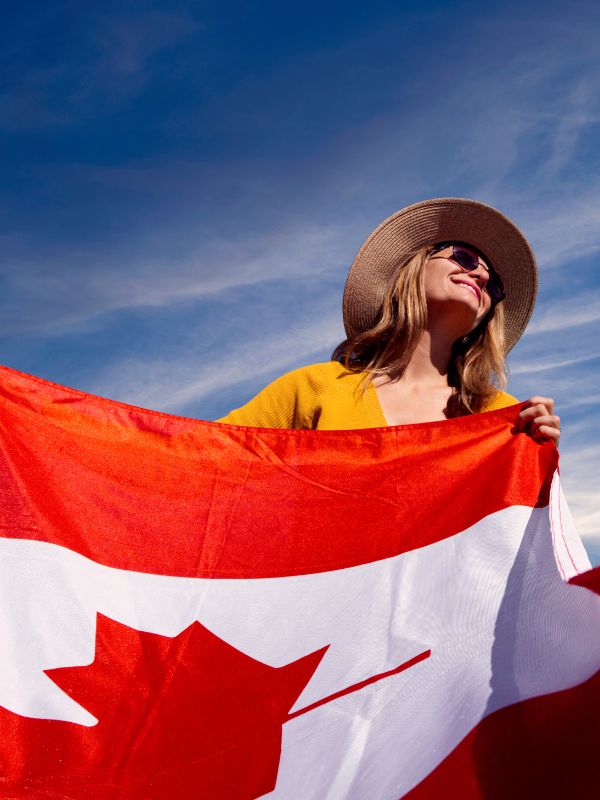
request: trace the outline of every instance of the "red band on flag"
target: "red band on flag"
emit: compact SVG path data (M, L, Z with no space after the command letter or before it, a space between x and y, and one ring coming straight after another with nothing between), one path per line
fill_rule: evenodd
M436 423L360 431L289 431L240 428L165 415L105 400L1 367L0 420L4 433L0 457L0 479L7 490L0 512L0 535L56 543L110 567L176 576L211 577L268 577L319 572L372 562L422 547L465 530L483 517L510 506L544 507L548 502L549 480L558 459L553 443L539 444L524 434L506 435L512 429L519 407ZM528 480L512 480L516 470L528 476ZM254 556L250 570L247 554L250 549Z

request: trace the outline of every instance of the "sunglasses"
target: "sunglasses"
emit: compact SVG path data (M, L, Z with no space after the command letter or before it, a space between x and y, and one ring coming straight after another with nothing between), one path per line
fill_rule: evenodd
M469 272L477 269L480 265L479 256L471 250L467 250L461 243L449 242L443 242L435 245L430 256L450 247L452 248L452 255L447 257L456 262L460 267ZM490 297L492 304L497 304L505 298L504 286L500 277L491 266L483 265L488 274L488 280L484 289Z

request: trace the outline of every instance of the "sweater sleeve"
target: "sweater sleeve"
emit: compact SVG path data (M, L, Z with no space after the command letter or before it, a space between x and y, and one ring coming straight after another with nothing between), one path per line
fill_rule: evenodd
M314 414L316 399L314 388L311 381L307 380L306 368L298 368L276 379L262 390L246 404L234 410L216 421L222 423L251 427L296 429L313 427L312 422Z

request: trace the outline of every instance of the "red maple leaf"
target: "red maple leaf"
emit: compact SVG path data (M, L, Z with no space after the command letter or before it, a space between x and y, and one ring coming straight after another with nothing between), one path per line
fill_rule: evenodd
M273 668L240 652L196 622L174 638L140 632L98 614L95 659L91 665L47 670L53 681L99 720L92 728L69 722L27 718L0 708L0 796L15 798L67 798L74 800L168 800L196 798L232 800L258 797L274 789L281 750L282 723L323 657L326 647L281 668Z

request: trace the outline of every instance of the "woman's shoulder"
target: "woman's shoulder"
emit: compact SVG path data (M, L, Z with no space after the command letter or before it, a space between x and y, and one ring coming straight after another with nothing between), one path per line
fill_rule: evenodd
M298 408L303 415L312 414L317 406L323 402L328 402L355 389L362 377L362 373L350 371L337 361L327 361L302 366L281 375L265 388L263 392L268 394L271 400L277 397L294 398Z
M347 369L340 363L336 361L320 362L299 367L281 375L275 382L280 386L301 387L318 392L336 388L343 377L353 382L360 380L361 373L354 372Z
M312 364L297 368L279 376L242 407L235 409L217 421L226 423L257 427L298 428L312 427L315 414L319 413L320 405L329 398L340 386L339 377L352 374L337 362L330 361Z
M335 381L342 377L354 375L358 373L348 371L340 362L334 361L325 361L303 366L289 372L282 376L284 378L288 377L292 379L327 383Z
M489 411L501 409L521 402L516 397L506 392L497 389L493 396L485 405L483 411Z

